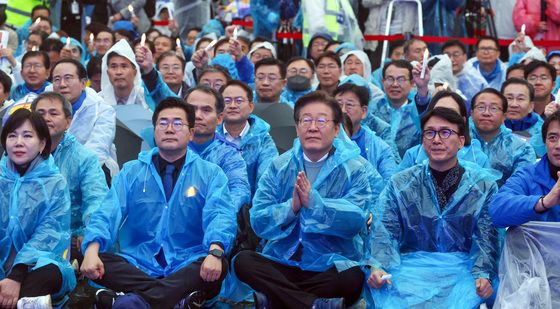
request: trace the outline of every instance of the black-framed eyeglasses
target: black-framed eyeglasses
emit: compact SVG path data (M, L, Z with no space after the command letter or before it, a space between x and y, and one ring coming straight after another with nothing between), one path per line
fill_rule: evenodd
M433 140L437 134L442 139L448 139L452 134L456 134L459 135L459 133L458 132L451 129L445 128L447 129L435 130L425 130L422 132L423 138L427 139L428 140Z

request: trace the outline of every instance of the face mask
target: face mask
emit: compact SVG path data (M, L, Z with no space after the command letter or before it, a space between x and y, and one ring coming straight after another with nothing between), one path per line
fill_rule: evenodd
M294 75L296 76L289 77L287 80L287 88L293 91L302 91L307 90L311 88L311 80L308 78L304 76L298 75Z

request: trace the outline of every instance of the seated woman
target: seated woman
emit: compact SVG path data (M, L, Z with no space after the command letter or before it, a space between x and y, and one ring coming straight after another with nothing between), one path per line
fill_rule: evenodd
M371 259L366 263L373 268L368 280L370 296L370 307L383 308L474 308L493 294L492 279L496 278L498 250L497 232L492 224L488 209L492 196L497 190L496 177L474 163L457 160L457 152L464 146L466 127L465 119L449 108L437 107L427 113L422 120L422 144L429 160L393 175L378 200L377 211L371 233ZM392 283L392 288L387 288L387 283ZM388 273L392 275L391 279L387 278Z
M7 154L0 162L0 308L15 308L16 304L27 304L42 305L34 308L42 308L52 301L60 300L75 287L75 277L73 269L65 258L70 244L70 200L67 184L55 165L50 154L51 141L47 125L40 114L22 108L15 111L8 119L3 128L1 135L1 143Z
M459 94L448 91L439 91L433 98L428 107L427 111L430 111L437 107L445 107L453 110L462 116L468 129L468 115L464 99ZM459 161L469 161L485 168L491 168L488 156L483 152L479 141L471 139L468 130L465 133L465 142L464 147L459 150L458 157ZM410 167L422 163L428 159L426 152L421 144L419 144L411 148L406 151L402 160L398 167L399 171Z

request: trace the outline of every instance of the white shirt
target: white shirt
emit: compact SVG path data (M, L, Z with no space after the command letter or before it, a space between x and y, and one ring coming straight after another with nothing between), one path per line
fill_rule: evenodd
M248 121L247 120L243 129L238 137L234 137L230 135L226 128L226 125L223 126L224 133L226 140L234 144L239 147L241 143L241 139L248 134L250 127L250 125Z

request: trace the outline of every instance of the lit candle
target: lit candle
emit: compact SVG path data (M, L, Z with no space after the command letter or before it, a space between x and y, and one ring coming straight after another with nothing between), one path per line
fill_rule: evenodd
M181 40L178 38L176 40L176 45L182 50Z
M383 280L387 280L392 278L392 275L390 274L385 274L387 275L384 275L380 278Z
M238 34L238 28L236 25L233 32L233 39L236 40L237 40Z
M521 31L522 35L525 35L526 26L524 23L521 28Z
M443 90L447 90L449 86L449 84L446 80L446 82L444 82L442 88L443 86Z
M66 37L66 48L70 49L71 47L70 41L70 37Z
M42 20L40 19L42 18L38 17L35 22L34 25L36 25Z
M426 48L424 52L422 64L422 70L420 76L421 79L424 79L427 66L428 59L429 53L428 49Z
M146 35L144 32L141 37L141 41L140 43L141 47L145 47Z
M89 37L90 45L93 45L94 43L94 34L92 33L91 32Z
M210 42L210 43L205 49L206 52L210 51L214 46L217 42L217 41L215 38L214 40Z
M129 4L128 7L128 11L129 11L131 15L132 16L130 17L135 16L133 6Z
M38 47L34 45L34 47L33 45L31 50L33 51L37 51L38 49L36 48Z
M187 197L192 197L196 195L196 190L194 186L192 186L188 188L186 194Z

